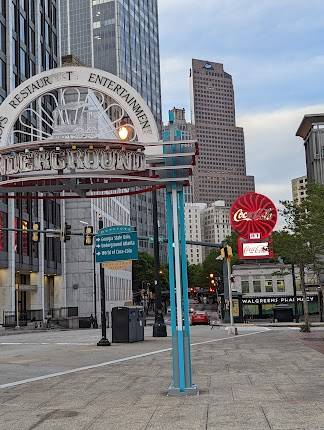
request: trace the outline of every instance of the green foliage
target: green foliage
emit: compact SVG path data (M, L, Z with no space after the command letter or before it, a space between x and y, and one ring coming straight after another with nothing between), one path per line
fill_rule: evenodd
M208 288L210 285L210 274L213 273L215 277L220 276L222 279L223 269L223 264L222 260L216 260L220 253L217 249L213 249L207 256L203 263L204 264L192 265L188 265L188 273L189 287L194 288Z
M301 330L306 332L310 331L310 326L308 314L308 308L305 284L305 269L310 266L318 276L323 267L324 239L324 186L317 184L310 184L307 188L307 196L300 205L295 202L287 201L281 202L285 208L281 212L285 222L284 230L273 234L274 247L276 255L281 257L285 263L293 264L299 267L303 296L305 320L304 326Z
M204 273L207 277L209 280L209 274L211 273L215 274L217 272L221 275L222 275L223 267L223 261L221 260L217 260L220 254L220 250L212 249L205 259L202 266L203 267L203 271Z
M310 184L307 188L307 198L303 200L301 204L289 201L282 202L284 209L280 212L285 221L285 226L283 231L274 233L273 237L276 254L281 256L285 262L290 263L306 265L311 265L315 271L319 271L321 264L320 256L324 253L324 186L316 184Z
M150 283L152 287L154 284L154 258L149 254L145 252L140 252L137 260L133 262L133 289L136 290L142 288L142 284Z
M202 265L200 264L194 265L193 263L192 265L188 264L188 279L189 287L194 288L200 288L206 285L203 284L206 284L204 277L204 273Z
M140 252L137 260L133 262L133 289L138 290L142 288L142 284L146 289L148 282L153 290L155 278L154 261L154 257L145 252ZM169 289L168 276L168 267L162 265L160 268L160 281L162 289Z

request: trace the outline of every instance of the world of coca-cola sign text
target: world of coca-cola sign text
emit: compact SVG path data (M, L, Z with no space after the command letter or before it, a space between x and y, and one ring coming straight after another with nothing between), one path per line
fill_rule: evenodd
M248 193L239 197L234 203L231 208L230 217L232 228L238 233L240 237L250 240L261 240L269 237L277 222L277 210L273 202L267 197L261 194L255 193Z

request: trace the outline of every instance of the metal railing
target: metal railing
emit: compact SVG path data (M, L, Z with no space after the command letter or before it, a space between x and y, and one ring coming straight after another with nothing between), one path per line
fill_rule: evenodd
M64 307L60 308L52 308L46 313L45 311L45 318L49 317L54 320L60 321L65 320L71 317L78 317L78 307ZM38 322L43 320L43 309L39 309L35 310L28 310L25 312L19 312L19 327L27 326L27 322ZM3 311L3 326L7 328L17 326L17 317L15 311Z

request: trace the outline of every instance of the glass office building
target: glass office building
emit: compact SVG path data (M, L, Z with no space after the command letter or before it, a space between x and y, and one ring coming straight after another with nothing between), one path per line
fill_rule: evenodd
M62 44L62 56L72 54L84 65L96 67L105 70L122 78L140 93L147 103L154 115L159 128L161 128L161 97L158 18L157 0L61 0ZM130 208L131 224L137 227L138 235L144 237L153 236L152 207L151 194L131 197ZM160 236L165 236L165 227L164 192L158 192L158 215L160 223ZM153 243L146 240L139 243L141 251L153 252Z
M58 2L54 0L0 0L0 104L14 88L30 77L47 69L56 67L59 61L58 26L59 16ZM60 240L52 238L42 239L40 243L32 243L31 233L24 231L6 233L0 230L0 325L6 314L15 313L18 304L19 315L24 315L33 311L41 310L43 299L47 309L53 307L54 284L60 279L62 253ZM0 199L0 227L27 229L35 222L40 222L43 228L56 228L60 226L61 208L60 204L49 200L42 201L22 199L12 200ZM36 125L36 116L26 110L23 114L23 122L27 124ZM17 132L13 138L13 143L19 143L30 140L30 136ZM16 128L24 132L23 125L17 123Z

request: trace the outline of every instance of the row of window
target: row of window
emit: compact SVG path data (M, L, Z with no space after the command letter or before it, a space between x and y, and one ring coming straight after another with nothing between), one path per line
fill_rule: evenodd
M261 293L262 289L261 280L253 280L251 285L249 280L241 280L241 289L242 293ZM273 279L269 279L264 281L264 291L267 292L274 292L274 283L275 285L275 291L280 292L285 292L285 283L284 279L278 279L275 281L271 280Z

